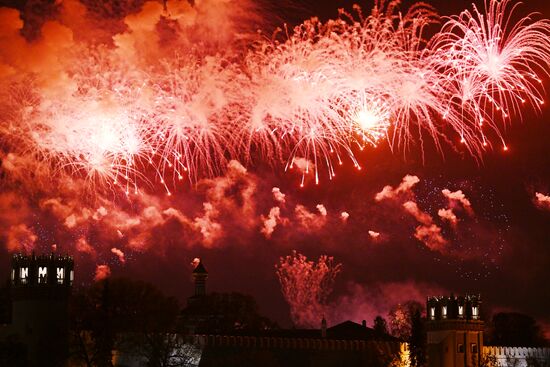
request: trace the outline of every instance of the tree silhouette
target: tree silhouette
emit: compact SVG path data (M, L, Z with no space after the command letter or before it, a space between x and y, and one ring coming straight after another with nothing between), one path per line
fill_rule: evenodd
M10 282L11 281L7 280L5 286L0 287L0 324L9 324L11 321L11 307L10 286Z
M173 337L179 310L177 302L174 298L164 296L158 289L148 283L121 278L103 280L86 289L82 289L73 296L71 307L72 344L73 358L88 366L107 367L112 366L112 349L138 356L148 361L148 365L161 367L183 365L183 358L177 358L181 363L176 365L172 356L175 348L184 346L181 339Z
M418 367L425 366L427 361L426 356L426 334L424 322L422 318L420 310L416 309L412 315L411 320L411 332L409 342L411 365L414 367Z
M387 323L385 319L381 316L379 315L375 317L374 322L373 328L376 335L378 336L382 336L388 334Z
M27 357L27 350L26 345L22 342L15 336L9 336L0 341L0 366L21 367L26 367L30 366Z
M498 313L493 316L488 335L488 344L492 345L505 346L537 347L547 345L548 341L544 337L540 327L537 323L535 319L528 315L517 313Z
M276 324L259 314L258 306L254 298L248 295L233 292L231 293L212 293L195 300L186 307L182 313L181 328L185 330L185 324L193 323L195 333L216 334L229 334L237 332L255 332L276 327Z
M403 340L409 340L411 333L413 316L416 311L422 313L423 305L416 301L411 300L395 306L390 310L389 314L390 331L392 335Z

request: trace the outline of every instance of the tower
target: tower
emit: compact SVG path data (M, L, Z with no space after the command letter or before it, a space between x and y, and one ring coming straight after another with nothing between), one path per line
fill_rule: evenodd
M206 281L208 276L208 272L200 260L195 268L192 273L194 280L195 286L195 290L194 297L200 297L206 295Z
M181 320L181 324L186 333L191 335L195 333L197 326L203 324L208 319L209 315L205 313L204 307L207 300L205 296L206 294L206 281L208 276L208 272L200 260L199 259L197 264L192 272L195 286L194 294L187 299L187 307L182 311Z
M18 254L13 255L12 261L11 278L12 302L12 328L26 345L29 359L32 366L61 366L65 365L68 352L68 302L74 278L74 263L72 258L68 256L45 255L37 256L33 254L29 256Z
M456 296L427 297L427 351L429 367L474 367L480 365L481 357L481 352L483 348L483 323L480 319L481 296L477 295L455 297Z

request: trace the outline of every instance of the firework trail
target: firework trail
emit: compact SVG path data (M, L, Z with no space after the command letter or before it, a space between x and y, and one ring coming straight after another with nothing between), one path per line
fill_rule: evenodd
M312 173L317 184L322 173L332 180L337 166L349 160L358 169L362 168L355 155L358 150L387 141L392 149L407 151L415 141L423 145L427 135L442 152L441 142L462 142L473 157L480 157L496 135L506 149L501 124L521 115L525 104L539 111L544 101L541 74L548 74L550 55L550 21L533 19L533 14L514 22L517 7L508 0L486 0L484 12L475 7L447 19L432 39L426 39L424 30L440 22L434 9L423 3L414 3L406 13L399 13L399 1L377 1L369 15L356 6L353 12L340 11L339 18L324 23L313 17L291 30L285 28L268 37L258 36L242 25L253 23L231 0L218 10L208 0L193 7L182 1L164 9L159 3L147 2L140 13L127 16L124 21L129 31L113 34L111 46L70 36L71 30L56 22L43 25L44 43L30 44L18 34L22 25L16 13L1 9L3 43L16 45L16 52L0 52L0 76L3 88L0 105L0 137L4 151L47 166L51 176L67 174L86 178L92 187L121 188L127 195L140 193L140 185L161 184L169 195L181 179L195 182L201 178L220 174L232 158L249 165L258 162L290 169L304 162L302 182ZM26 55L41 51L50 56L31 65L20 62ZM233 38L214 33L218 22L230 34L238 35ZM50 34L62 34L57 42L46 40Z

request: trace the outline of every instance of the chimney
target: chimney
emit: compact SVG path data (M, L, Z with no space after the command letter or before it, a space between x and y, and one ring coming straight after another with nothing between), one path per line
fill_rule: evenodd
M367 327L366 320L362 320L362 325L365 329Z
M321 334L322 338L326 338L326 334L327 324L325 317L323 316L321 323Z

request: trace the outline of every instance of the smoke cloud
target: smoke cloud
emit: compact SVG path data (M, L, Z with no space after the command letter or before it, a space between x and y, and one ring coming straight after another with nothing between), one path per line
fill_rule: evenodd
M114 255L116 255L118 259L122 264L126 263L125 254L121 250L116 248L112 248L111 251Z
M439 209L438 214L439 217L448 222L452 225L454 226L457 224L458 220L456 216L453 212L452 209Z
M550 196L548 196L538 192L536 192L535 195L534 202L537 207L538 208L542 210L550 210Z
M460 203L466 212L471 215L473 214L473 210L470 202L463 193L462 190L460 190L453 192L447 189L443 189L442 194L449 200L449 204L451 208L456 207L456 203Z
M285 197L286 195L282 193L280 189L278 187L274 187L272 190L273 196L276 201L282 204L286 203L285 202Z
M273 207L270 211L268 217L266 217L262 216L263 224L261 231L266 237L266 238L270 238L277 225L281 220L280 212L280 208L278 207Z
M397 188L392 188L394 187L388 185L383 188L380 192L376 194L375 199L377 202L387 199L394 199L401 194L406 195L411 192L411 189L421 180L416 176L410 175L406 175L400 184Z
M335 323L350 320L357 322L365 319L370 326L375 317L379 315L387 319L390 310L397 305L410 301L415 301L424 306L426 296L448 294L447 290L436 285L432 284L409 280L400 282L386 282L372 284L368 286L352 282L348 283L346 293L334 301L334 306L331 318Z
M348 212L344 211L342 211L340 216L343 222L346 222L348 220L349 216L350 216Z
M102 265L97 265L94 277L94 281L98 282L107 278L111 275L111 271L109 266L104 264Z

